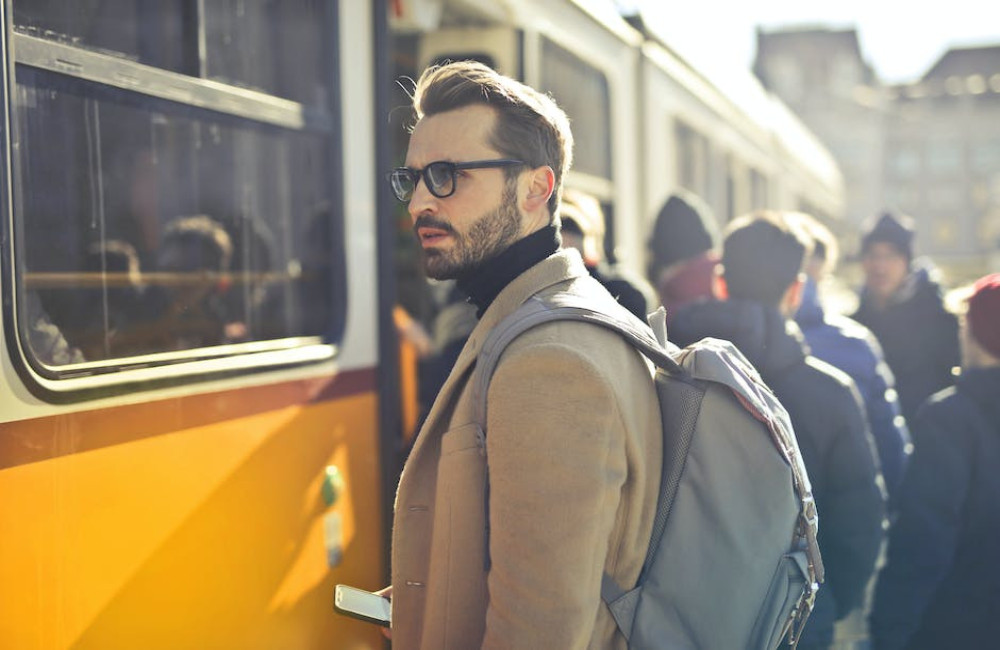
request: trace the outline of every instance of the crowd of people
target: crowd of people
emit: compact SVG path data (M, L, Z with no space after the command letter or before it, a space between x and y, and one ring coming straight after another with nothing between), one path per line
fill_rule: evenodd
M819 512L819 540L826 576L798 647L835 648L837 622L852 616L865 619L872 648L988 648L1000 637L1000 505L1000 276L988 274L972 286L961 318L944 307L943 288L929 263L915 255L915 228L907 217L887 212L865 226L859 251L864 280L857 310L849 317L826 307L823 290L838 265L837 240L817 218L798 212L764 209L736 218L721 233L706 203L688 192L676 191L665 201L650 235L648 278L638 279L616 271L603 257L604 221L597 201L561 186L572 161L572 135L566 117L549 97L478 64L465 61L428 69L417 83L413 98L416 116L405 164L391 173L393 191L408 207L428 278L450 283L448 304L432 327L421 394L427 408L398 486L392 540L392 636L395 648L625 648L627 642L601 599L603 574L622 585L635 584L644 561L660 479L661 414L644 358L613 333L582 322L551 322L523 333L504 350L488 388L489 437L477 426L470 381L481 346L493 327L528 299L563 294L586 300L609 293L637 316L665 306L669 339L680 347L709 336L731 341L753 365L789 413ZM725 617L727 592L720 584L718 610L705 615Z

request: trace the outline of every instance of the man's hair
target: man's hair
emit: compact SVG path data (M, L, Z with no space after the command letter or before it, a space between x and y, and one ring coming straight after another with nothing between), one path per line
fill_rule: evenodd
M417 119L474 105L485 105L494 109L498 117L489 143L504 157L524 161L531 169L546 165L553 169L555 177L554 189L548 203L551 219L555 219L558 211L563 179L572 162L573 140L567 117L551 98L478 62L463 61L427 68L417 82L412 97ZM504 170L508 179L516 178L519 169L515 167Z
M811 215L801 212L797 212L786 215L791 219L795 221L809 237L812 245L811 258L822 263L824 272L831 272L836 266L839 259L839 247L835 237L828 227Z
M770 305L777 305L790 285L795 281L801 271L810 248L809 238L787 213L775 211L758 211L734 220L725 230L722 257L723 273L730 297L752 300Z
M189 271L203 270L224 271L229 269L233 253L232 240L224 228L216 221L205 215L197 215L176 218L166 228L160 250L174 247L186 253L174 261L184 268L170 269Z

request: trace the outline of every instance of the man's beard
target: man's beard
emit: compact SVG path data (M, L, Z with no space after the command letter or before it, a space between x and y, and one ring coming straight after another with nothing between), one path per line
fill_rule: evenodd
M440 228L450 233L454 244L450 251L431 248L424 250L424 262L425 272L428 277L438 280L452 279L466 275L473 271L508 248L520 235L521 217L517 208L516 183L506 182L500 205L494 210L484 215L463 235L454 230L450 224L423 217L417 219L414 230L425 225Z

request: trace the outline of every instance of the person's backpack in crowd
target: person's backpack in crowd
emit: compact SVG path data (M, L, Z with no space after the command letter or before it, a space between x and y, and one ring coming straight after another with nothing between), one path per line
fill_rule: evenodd
M485 452L487 390L494 368L507 345L527 329L555 320L577 320L600 325L619 333L658 367L655 378L663 425L663 464L661 484L653 530L643 568L636 586L618 585L605 573L601 595L631 648L774 649L784 640L794 646L812 607L824 571L816 539L817 516L809 482L788 415L748 361L730 342L707 338L682 350L667 342L663 308L650 317L654 331L613 302L595 312L593 303L566 293L547 298L533 297L500 323L485 341L473 375L475 404Z

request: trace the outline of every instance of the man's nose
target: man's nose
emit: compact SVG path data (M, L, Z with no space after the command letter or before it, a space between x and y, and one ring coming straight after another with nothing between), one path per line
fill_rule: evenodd
M412 220L416 220L420 215L436 213L438 199L432 195L427 188L423 178L420 178L416 183L408 205L408 211Z

